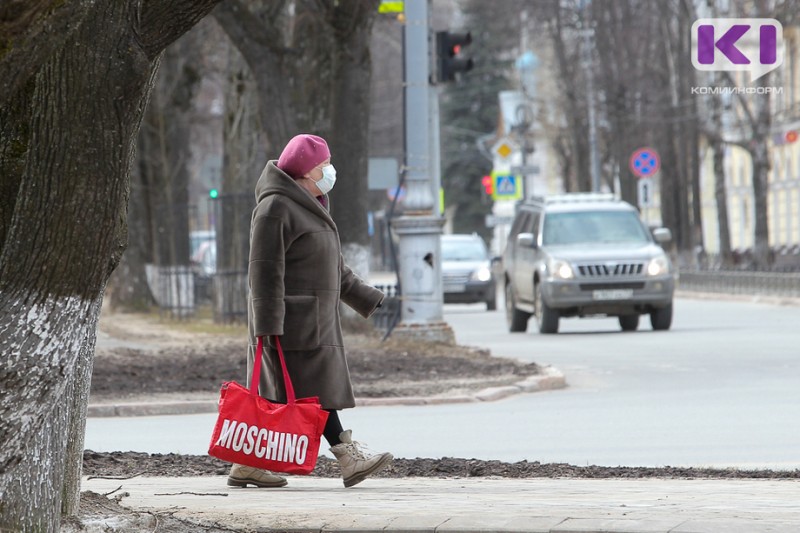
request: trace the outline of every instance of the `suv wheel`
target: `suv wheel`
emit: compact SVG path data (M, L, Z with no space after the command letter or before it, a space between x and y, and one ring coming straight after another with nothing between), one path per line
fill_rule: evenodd
M618 317L621 328L624 331L636 331L638 327L640 318L638 314L632 315L624 315Z
M559 325L559 316L558 312L552 309L545 303L541 293L540 283L535 283L534 286L535 311L540 333L547 334L557 333Z
M671 302L670 304L663 308L654 310L650 314L650 319L652 328L657 331L662 330L667 330L671 327L672 315L672 311L673 307Z
M505 299L506 315L509 332L525 332L527 329L528 322L531 315L516 308L512 287L511 283L507 283L505 287Z

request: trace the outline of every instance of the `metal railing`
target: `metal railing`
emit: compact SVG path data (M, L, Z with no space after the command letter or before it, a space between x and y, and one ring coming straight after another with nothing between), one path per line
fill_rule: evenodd
M679 290L737 295L765 296L791 298L800 298L800 272L771 272L749 271L710 271L681 269L678 285Z
M374 312L371 318L373 326L377 329L386 332L387 336L399 321L401 313L401 302L396 285L390 285L375 285L376 288L384 292L385 296L381 307Z

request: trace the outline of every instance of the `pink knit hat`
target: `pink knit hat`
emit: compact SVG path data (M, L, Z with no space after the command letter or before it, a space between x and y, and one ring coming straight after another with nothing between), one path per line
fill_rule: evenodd
M283 150L277 162L277 167L293 178L297 179L330 157L330 152L327 144L325 140L318 136L307 134L300 134L291 139Z

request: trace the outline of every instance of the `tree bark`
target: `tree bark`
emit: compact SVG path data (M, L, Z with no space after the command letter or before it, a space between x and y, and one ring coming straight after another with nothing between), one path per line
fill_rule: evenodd
M75 0L67 2L52 2L52 0L7 0L0 8L0 108L4 107L13 98L47 58L61 47L74 30L79 26L90 9L94 7L96 0Z
M10 172L17 191L12 214L7 220L0 251L0 346L5 358L0 377L0 528L16 531L58 531L62 504L68 513L76 509L85 414L98 317L105 285L126 244L125 210L133 144L157 64L158 47L174 40L217 2L210 0L188 2L99 0L80 25L64 39L59 33L52 37L63 44L27 75L11 99L28 107L3 114L14 117L15 123L4 127L0 145L0 168ZM15 68L2 57L0 68Z

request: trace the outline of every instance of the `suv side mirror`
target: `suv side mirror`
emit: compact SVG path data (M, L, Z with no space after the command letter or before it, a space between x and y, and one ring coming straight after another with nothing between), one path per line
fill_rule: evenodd
M657 228L653 230L653 236L656 242L661 243L666 243L672 241L672 235L670 229L661 227L663 228Z
M522 247L535 248L537 247L536 238L533 233L520 233L517 237L517 242L518 246Z

